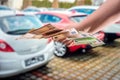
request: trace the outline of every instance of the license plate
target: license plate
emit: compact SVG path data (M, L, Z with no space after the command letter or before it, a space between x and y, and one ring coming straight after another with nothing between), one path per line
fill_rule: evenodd
M40 55L40 56L35 57L25 60L25 66L29 66L43 61L45 60L44 57L44 55Z

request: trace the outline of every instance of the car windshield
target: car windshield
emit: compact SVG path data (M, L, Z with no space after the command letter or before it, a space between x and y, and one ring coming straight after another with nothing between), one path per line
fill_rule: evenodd
M75 22L79 22L86 18L86 16L84 15L82 16L74 16L70 17L70 21L71 20Z
M25 16L14 16L4 17L3 20L2 20L4 25L6 26L7 30L7 31L11 32L9 31L17 31L20 30L18 31L23 30L29 30L34 28L38 28L42 26L42 22L41 24L40 21L34 16L27 15Z
M43 23L55 23L60 22L61 18L60 17L48 14L38 14L35 16L37 16L39 20Z

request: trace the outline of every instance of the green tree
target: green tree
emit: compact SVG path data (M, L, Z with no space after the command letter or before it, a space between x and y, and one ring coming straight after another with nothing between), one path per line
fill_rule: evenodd
M92 4L91 0L85 0L85 5L91 5Z
M48 0L43 0L41 1L37 0L33 0L32 3L33 6L42 7L52 7L53 4ZM81 5L80 1L82 0L75 0L75 2L74 3L62 2L56 3L59 4L59 8L70 8L70 7L78 5L80 3ZM91 0L84 0L84 4L87 5L91 5ZM54 1L55 1L56 0L54 0Z
M40 1L38 0L33 0L32 3L33 6L40 7L51 7L51 2L50 2L47 0Z

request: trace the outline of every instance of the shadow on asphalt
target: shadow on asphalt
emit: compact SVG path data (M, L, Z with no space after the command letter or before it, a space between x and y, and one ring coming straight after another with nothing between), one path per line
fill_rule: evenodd
M115 41L107 43L104 45L102 46L105 47L120 47L120 40L115 40Z

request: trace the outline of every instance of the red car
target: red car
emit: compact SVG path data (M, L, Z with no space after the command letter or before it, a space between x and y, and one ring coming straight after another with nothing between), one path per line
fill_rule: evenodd
M79 13L65 12L51 11L47 11L43 12L40 12L36 14L36 15L42 23L46 24L50 23L56 27L60 29L63 29L70 24L79 22L85 18L86 18L87 15L82 13L81 14ZM59 42L55 42L55 50L56 48L55 53L55 55L61 57L63 57L78 50L80 50L85 53L88 49L92 48L92 46L88 44L82 44L78 45L72 44L74 45L67 46ZM103 40L104 38L104 34L103 32L99 32L93 35L96 36L97 39Z
M73 39L75 38L71 39L74 41L68 46L66 46L66 45L62 43L57 41L57 43L55 40L55 49L56 49L54 53L56 56L60 57L64 57L79 50L80 51L83 53L85 53L92 48L100 45L103 45L105 43L102 41L104 38L104 33L102 32L101 32L94 34L93 37L87 37L81 38L83 37L79 38ZM86 42L88 41L86 40L92 40L90 41ZM58 36L58 38L60 37L62 36ZM86 41L85 43L83 42ZM86 36L85 34L84 36Z
M72 23L76 23L79 22L84 19L87 15L83 13L75 13L64 11L65 12L55 11L43 11L45 12L40 12L36 14L36 15L43 24L47 24L50 23L57 26L59 29L62 29Z

